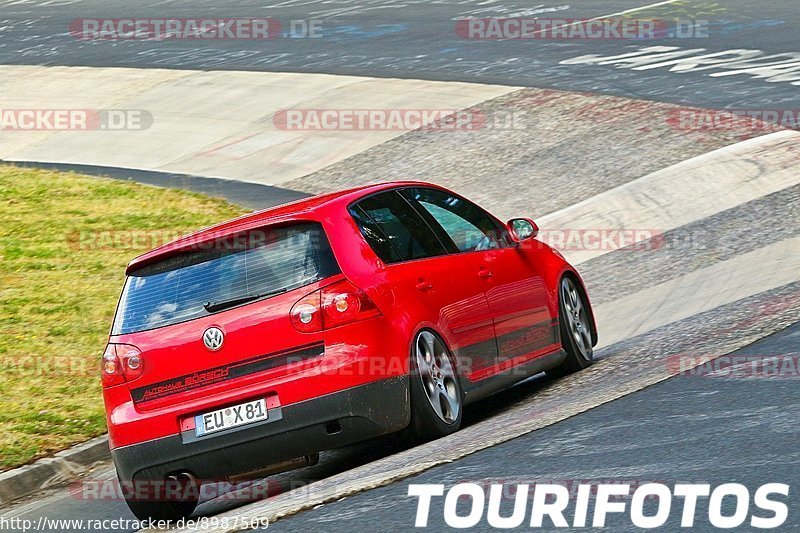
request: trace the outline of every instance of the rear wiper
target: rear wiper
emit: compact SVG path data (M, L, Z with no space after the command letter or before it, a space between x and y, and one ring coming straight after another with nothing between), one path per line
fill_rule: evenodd
M203 305L204 309L209 312L214 312L218 311L268 297L287 292L288 288L283 288L272 291L225 300L214 302L208 302Z

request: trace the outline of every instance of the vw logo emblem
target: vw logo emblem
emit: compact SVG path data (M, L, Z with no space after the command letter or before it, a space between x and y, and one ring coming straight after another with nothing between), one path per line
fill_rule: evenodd
M218 351L222 347L224 340L224 333L219 327L209 327L203 334L203 342L206 348L211 351Z

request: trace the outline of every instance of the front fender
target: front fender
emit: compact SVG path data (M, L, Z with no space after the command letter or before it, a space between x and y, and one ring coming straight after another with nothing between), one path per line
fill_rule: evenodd
M575 267L566 260L561 253L542 242L536 240L537 246L532 252L536 254L536 261L539 267L548 291L548 297L552 316L559 316L558 297L560 282L564 276L570 276L577 285L588 305L588 316L591 324L592 344L596 346L598 339L598 334L595 317L589 294L584 281Z

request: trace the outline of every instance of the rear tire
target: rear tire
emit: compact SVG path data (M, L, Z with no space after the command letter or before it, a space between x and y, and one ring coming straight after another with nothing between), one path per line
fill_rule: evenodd
M555 378L579 371L593 364L593 345L589 304L581 291L570 277L566 276L561 279L559 286L559 327L562 346L567 355L566 359L558 366L546 371L547 376Z
M460 428L463 412L463 393L454 361L444 342L433 331L423 330L417 334L411 348L411 374L409 382L411 401L411 420L409 428L414 438L425 441L436 439L455 432Z

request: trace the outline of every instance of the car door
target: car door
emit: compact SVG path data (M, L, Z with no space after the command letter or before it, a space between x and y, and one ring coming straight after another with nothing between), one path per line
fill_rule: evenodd
M550 351L555 343L553 318L548 308L546 287L536 265L535 256L506 242L502 225L493 217L474 203L446 191L432 188L413 188L405 193L433 218L454 244L463 258L461 263L468 268L466 279L480 279L492 314L498 352L498 365L472 377L478 378L524 362Z
M377 255L386 265L387 279L399 305L411 306L416 303L421 304L420 318L437 325L440 334L444 336L457 358L461 371L469 376L476 370L496 364L497 355L492 314L480 280L471 274L473 269L455 256L420 213L396 190L390 190L366 198L351 206L350 211L365 238Z
M498 345L499 360L501 368L505 368L523 363L552 351L557 343L557 320L551 315L546 286L537 266L535 251L531 253L522 252L515 245L485 252L482 257L485 267L492 273L486 294L492 311Z

